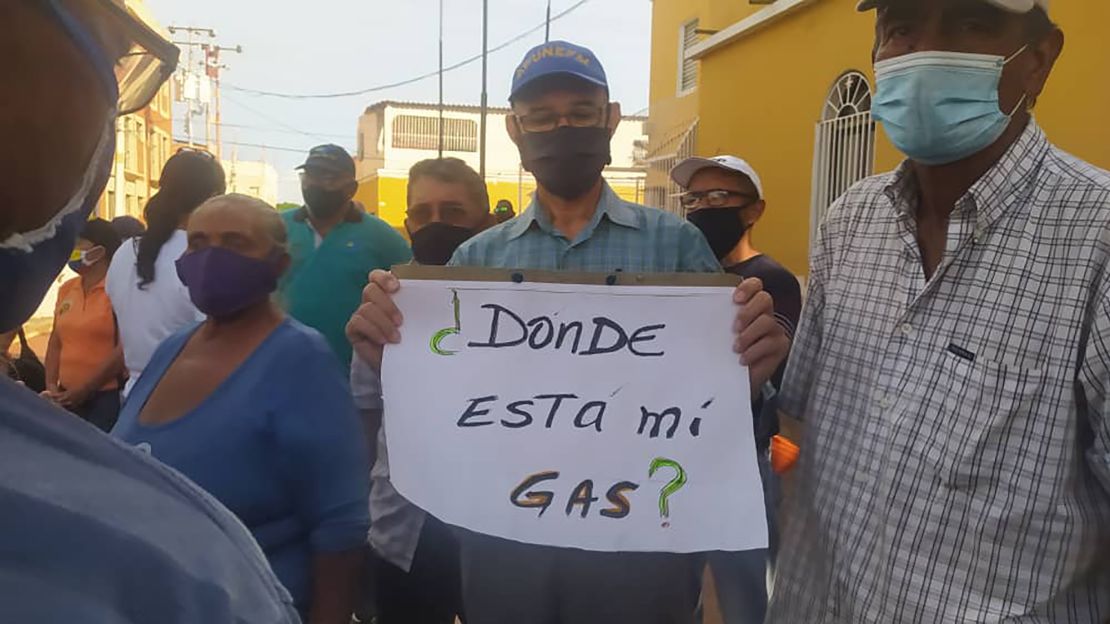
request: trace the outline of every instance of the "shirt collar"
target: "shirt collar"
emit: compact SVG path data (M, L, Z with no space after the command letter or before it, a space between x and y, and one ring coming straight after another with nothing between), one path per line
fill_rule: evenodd
M973 210L976 216L976 231L981 232L987 229L1020 200L1025 197L1050 147L1047 137L1034 119L1030 119L1022 133L992 168L973 184L967 193L957 203L955 210ZM884 192L901 218L913 217L912 211L916 204L916 183L911 163L907 160L898 167Z
M615 224L634 229L639 229L640 225L635 211L613 191L607 182L603 181L602 191L594 217L591 223L584 232L587 238L603 217ZM526 210L518 217L511 222L508 229L508 235L510 240L520 237L530 229L534 224L550 234L554 231L548 214L538 202L537 194L533 194L532 201Z
M347 211L344 220L347 223L358 223L362 221L363 217L363 212L357 206L354 201L349 202ZM307 206L302 206L294 212L293 220L297 222L308 222L308 213Z

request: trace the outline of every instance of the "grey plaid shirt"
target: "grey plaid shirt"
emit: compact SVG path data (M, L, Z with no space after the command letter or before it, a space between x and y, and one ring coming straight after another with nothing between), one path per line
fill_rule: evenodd
M783 409L806 423L796 492L788 510L770 620L776 624L947 622L1097 623L1110 621L1110 308L1110 175L1055 149L1032 122L1014 146L957 204L949 222L946 252L936 274L926 282L915 234L916 183L909 167L859 183L836 203L821 231L812 261L810 293L783 388Z

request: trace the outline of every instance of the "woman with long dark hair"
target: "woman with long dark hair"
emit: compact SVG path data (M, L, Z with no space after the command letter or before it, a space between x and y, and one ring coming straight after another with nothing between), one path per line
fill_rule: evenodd
M187 244L185 229L192 212L207 199L225 193L225 176L221 164L208 152L186 148L179 151L167 161L160 178L158 192L148 201L145 212L148 229L143 236L127 242L115 256L107 276L107 291L117 318L129 379L123 393L125 398L147 364L155 349L163 340L189 324L204 320L205 316L197 310L190 300L188 291L177 275L174 263L185 251Z

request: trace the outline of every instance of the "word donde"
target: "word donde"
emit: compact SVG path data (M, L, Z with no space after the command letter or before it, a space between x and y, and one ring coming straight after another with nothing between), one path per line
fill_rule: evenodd
M561 322L557 324L549 316L540 316L527 321L506 307L496 304L485 304L480 309L492 311L487 341L467 343L470 348L510 348L524 345L533 350L567 350L572 354L583 356L592 356L616 353L625 350L633 356L647 358L664 357L664 352L660 350L651 351L649 343L656 341L658 333L667 327L663 324L648 325L630 332L611 319L599 316L593 318L587 330L587 324L580 321Z

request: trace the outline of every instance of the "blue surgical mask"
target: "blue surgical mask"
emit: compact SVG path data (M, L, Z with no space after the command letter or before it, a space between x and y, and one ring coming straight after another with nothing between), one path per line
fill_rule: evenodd
M872 109L872 116L882 123L885 131L896 147L914 161L926 165L945 165L967 158L989 147L1002 136L1014 115L1026 101L1025 96L1009 114L1001 110L999 99L999 85L1004 66L1027 49L1023 48L1010 57L940 51L929 51L904 55L875 63L877 90Z

